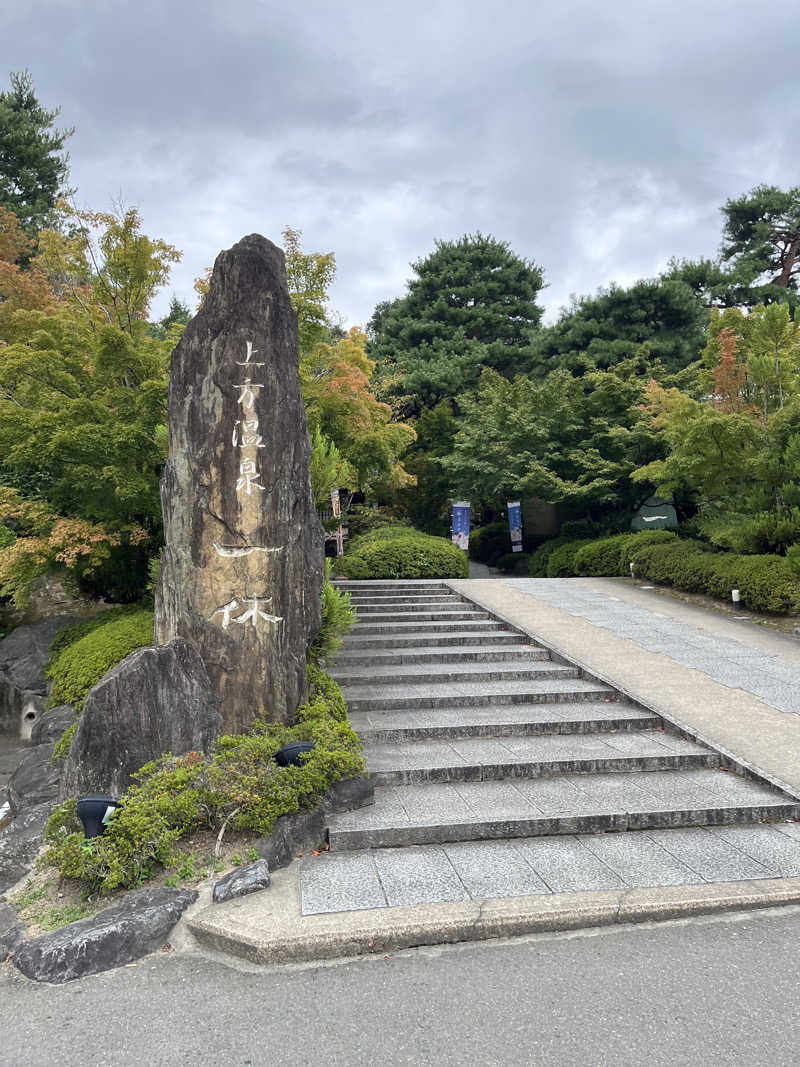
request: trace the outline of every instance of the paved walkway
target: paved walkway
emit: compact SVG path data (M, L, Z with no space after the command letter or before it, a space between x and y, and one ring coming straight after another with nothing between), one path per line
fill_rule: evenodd
M793 682L800 677L800 642L738 620L671 600L624 580L454 580L445 584L474 604L448 604L441 586L424 614L409 604L408 626L388 617L370 592L360 606L358 649L343 653L337 668L378 784L375 807L331 820L331 852L307 857L275 875L270 892L195 914L189 925L204 943L259 961L320 958L364 952L367 946L404 946L761 906L800 900L800 822L763 823L763 819L796 819L797 804L765 784L719 771L719 758L702 745L703 740L800 794L800 723ZM621 691L621 697L572 671L559 681L559 655ZM700 739L700 746L659 730L658 714ZM473 615L477 604L499 621ZM642 701L650 711L638 710L624 698ZM410 691L425 693L424 709ZM541 660L549 648L556 662Z
M505 579L498 582L454 581L448 584L514 625L537 635L540 641L616 685L633 698L641 700L762 773L800 793L800 640L747 621L695 606L648 589L628 579Z

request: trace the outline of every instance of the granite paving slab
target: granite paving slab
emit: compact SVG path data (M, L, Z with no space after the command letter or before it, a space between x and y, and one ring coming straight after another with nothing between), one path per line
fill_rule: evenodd
M666 618L658 613L594 591L581 589L579 585L559 579L510 579L503 579L509 586L600 627L608 629L618 636L630 639L649 651L662 654L685 666L702 671L722 685L752 693L774 708L790 714L800 714L800 669L797 663L746 645L731 638L712 634L688 622Z
M706 884L722 881L746 882L797 874L800 869L800 836L793 836L797 823L768 826L651 830L612 834L587 834L458 843L397 849L389 848L303 858L300 877L302 913L306 915L446 901L677 885Z

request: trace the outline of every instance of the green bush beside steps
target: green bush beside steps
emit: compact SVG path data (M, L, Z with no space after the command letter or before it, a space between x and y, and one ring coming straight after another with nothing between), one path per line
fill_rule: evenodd
M354 538L348 544L344 556L337 561L337 575L356 580L377 579L466 578L469 572L468 560L464 552L447 539L425 534L405 526L386 526Z

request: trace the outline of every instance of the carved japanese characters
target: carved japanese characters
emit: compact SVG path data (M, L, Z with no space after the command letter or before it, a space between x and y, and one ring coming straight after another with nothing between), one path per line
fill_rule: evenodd
M159 644L181 635L198 648L215 690L226 730L243 730L257 715L288 722L305 696L305 653L319 625L322 570L322 534L310 488L308 435L299 384L296 319L289 303L282 252L263 237L252 235L217 257L207 298L173 353L169 397L169 457L162 485L166 547L163 553L156 605L156 639Z

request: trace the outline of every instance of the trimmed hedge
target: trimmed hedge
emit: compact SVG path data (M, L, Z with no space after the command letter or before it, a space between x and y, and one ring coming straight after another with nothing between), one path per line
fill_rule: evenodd
M620 534L585 543L574 554L574 568L572 573L578 576L627 576L630 572L630 563L633 557L644 545L677 541L675 534L665 530L652 530Z
M800 578L787 558L771 555L746 555L710 551L703 542L678 541L670 544L652 544L641 548L633 558L636 575L660 584L670 585L687 592L700 592L729 601L732 588L739 588L741 603L752 610L784 614L800 613Z
M151 645L153 641L153 611L138 610L119 615L109 620L102 616L69 628L72 632L72 643L61 642L61 649L51 660L46 673L54 680L49 700L50 707L63 703L74 705L77 712L81 710L85 699L91 689L105 673L136 649ZM75 640L77 627L84 627L86 632Z
M446 539L425 534L409 528L395 526L382 528L353 539L349 544L344 556L337 561L337 574L351 579L444 578L460 578L468 576L468 560L463 551Z
M76 817L74 799L59 806L50 818L45 835L48 847L43 860L57 867L63 877L79 880L89 892L136 886L162 868L174 865L181 856L175 846L181 837L195 830L216 830L225 824L235 830L269 834L279 816L315 806L332 783L358 775L365 769L360 742L348 722L344 697L334 680L312 665L308 669L310 700L298 709L295 726L280 726L257 720L248 734L220 737L211 755L193 752L179 758L168 755L145 766L137 774L138 783L128 790L103 836L86 841ZM300 766L278 767L272 756L282 745L299 740L314 741L316 746Z

